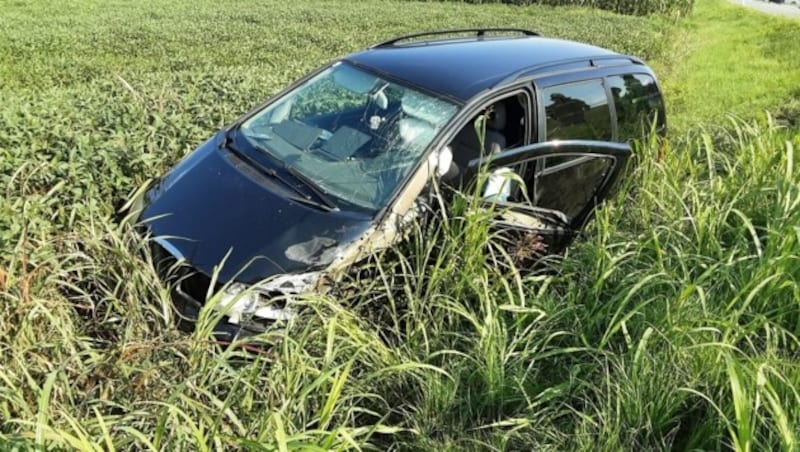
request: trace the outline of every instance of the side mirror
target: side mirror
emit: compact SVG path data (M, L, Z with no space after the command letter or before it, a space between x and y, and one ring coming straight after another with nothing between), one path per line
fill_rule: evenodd
M450 146L445 146L438 151L433 153L429 156L428 163L432 173L434 170L438 177L443 177L451 171L453 164L453 154Z

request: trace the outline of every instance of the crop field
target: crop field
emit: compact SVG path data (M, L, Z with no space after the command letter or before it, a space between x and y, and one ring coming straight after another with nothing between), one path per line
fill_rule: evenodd
M746 12L721 0L702 2L689 17L622 15L584 8L398 1L117 1L73 0L61 2L0 0L0 450L80 449L85 450L654 450L797 450L800 427L800 135L798 127L800 24ZM380 278L345 282L337 295L303 299L303 317L258 339L273 345L261 354L217 347L209 338L210 318L191 335L178 331L168 292L153 272L147 244L115 216L134 191L178 161L218 129L319 64L394 35L421 30L479 25L524 27L633 54L653 63L666 89L669 121L676 124L666 141L638 143L631 175L553 272L529 276L493 264L484 252L488 236L485 217L458 205L437 230L414 233L408 244L371 259ZM704 24L714 22L714 36L704 35ZM732 41L748 33L761 41ZM764 69L775 75L763 89Z

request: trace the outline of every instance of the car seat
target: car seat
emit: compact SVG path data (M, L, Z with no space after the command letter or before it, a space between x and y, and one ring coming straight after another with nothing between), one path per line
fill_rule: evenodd
M498 152L506 148L506 138L504 133L507 117L505 103L499 102L486 109L483 114L487 116L483 147L481 149L481 141L476 131L474 120L464 126L450 144L453 151L453 162L459 172L455 177L459 178L456 182L460 186L463 181L464 174L470 161L493 152Z

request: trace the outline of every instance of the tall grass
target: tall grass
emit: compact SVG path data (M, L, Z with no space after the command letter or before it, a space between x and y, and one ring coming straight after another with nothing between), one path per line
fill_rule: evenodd
M331 296L306 298L302 317L285 328L269 331L254 340L271 345L264 354L245 353L241 346L218 350L203 331L187 336L176 330L166 288L155 277L141 239L106 216L74 224L74 232L48 241L23 240L13 246L17 257L4 266L2 336L4 362L0 382L0 438L12 444L39 444L80 449L269 448L531 449L716 448L721 443L737 450L795 449L800 415L798 340L800 180L794 152L799 139L772 125L732 122L725 132L706 132L673 144L643 143L637 150L637 165L615 199L600 212L587 233L565 256L555 272L526 274L492 260L489 215L467 196L432 224L418 227L405 247L392 249L364 264L361 280L356 274Z

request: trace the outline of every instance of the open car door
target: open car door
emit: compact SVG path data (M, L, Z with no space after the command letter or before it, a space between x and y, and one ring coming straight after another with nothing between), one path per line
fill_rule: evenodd
M620 176L631 154L631 147L626 144L601 141L570 140L539 143L511 149L470 161L468 171L483 183L484 207L497 213L492 227L503 248L518 266L527 267L544 255L561 253L582 229L597 207L608 197Z

